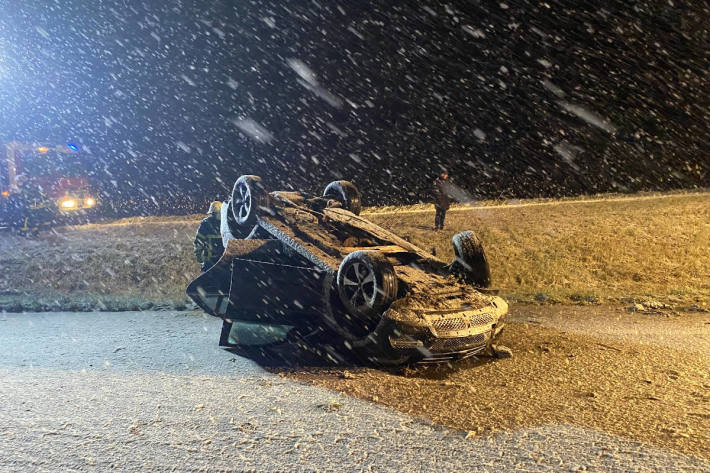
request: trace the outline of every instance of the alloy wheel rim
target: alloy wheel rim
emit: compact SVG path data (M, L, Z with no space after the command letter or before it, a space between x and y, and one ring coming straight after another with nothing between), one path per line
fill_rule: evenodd
M362 311L372 307L376 289L374 272L367 265L357 262L355 262L346 269L343 279L343 287L346 298L352 307L357 311Z
M248 187L242 183L238 187L239 197L236 203L238 206L238 210L239 220L243 222L247 219L251 209L251 195L250 191Z

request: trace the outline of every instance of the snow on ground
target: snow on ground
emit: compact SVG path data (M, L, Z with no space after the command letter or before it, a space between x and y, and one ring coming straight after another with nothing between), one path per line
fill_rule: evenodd
M100 313L0 314L0 394L7 408L0 410L0 436L3 446L0 471L86 471L90 470L141 471L247 470L252 471L590 471L629 472L676 471L703 472L710 468L705 460L587 428L561 424L543 425L490 435L468 435L463 431L447 428L361 400L264 372L255 364L216 347L220 327L217 319L172 312Z

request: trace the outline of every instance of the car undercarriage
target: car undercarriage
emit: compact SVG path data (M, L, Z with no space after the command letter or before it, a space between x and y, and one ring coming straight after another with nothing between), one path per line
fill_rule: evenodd
M485 286L490 285L490 272L480 241L471 231L457 234L453 240L456 259L447 263L360 216L360 195L355 186L346 181L335 181L327 187L322 197L313 197L297 192L266 192L258 176L242 176L235 184L231 199L224 206L222 227L226 250L218 262L189 285L186 292L207 313L222 318L230 327L235 323L305 328L319 333L318 340L355 354L357 358L381 365L395 365L413 362L434 362L464 358L492 349L493 343L502 330L508 307L503 299L488 294ZM246 342L226 333L221 344L238 346Z

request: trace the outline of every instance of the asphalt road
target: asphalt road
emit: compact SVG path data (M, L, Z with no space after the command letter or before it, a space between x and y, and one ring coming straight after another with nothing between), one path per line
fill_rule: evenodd
M120 313L84 313L0 314L0 471L408 471L710 471L710 464L701 460L590 430L566 425L548 425L522 431L466 439L464 432L449 430L370 403L267 373L254 363L217 348L219 320L188 313L160 312L128 312Z

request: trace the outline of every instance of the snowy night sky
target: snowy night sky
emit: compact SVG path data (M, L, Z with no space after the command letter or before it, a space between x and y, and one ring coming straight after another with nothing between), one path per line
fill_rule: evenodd
M117 201L132 196L155 196L163 211L191 211L189 195L201 203L215 197L225 198L235 178L242 174L262 174L273 188L302 188L317 193L334 178L351 179L362 189L367 205L426 201L433 177L444 169L474 198L545 196L710 186L709 3L694 1L692 7L667 1L606 1L603 8L588 2L560 1L343 2L309 1L30 1L0 0L0 141L79 143L93 158L104 194Z

